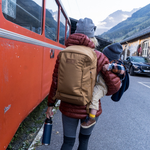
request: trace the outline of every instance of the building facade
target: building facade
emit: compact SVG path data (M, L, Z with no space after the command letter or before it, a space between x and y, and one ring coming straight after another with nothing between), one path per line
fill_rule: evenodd
M123 53L121 57L124 61L127 57L128 56L142 56L147 58L150 63L150 27L147 28L137 33L130 37L125 39L120 42L123 47Z

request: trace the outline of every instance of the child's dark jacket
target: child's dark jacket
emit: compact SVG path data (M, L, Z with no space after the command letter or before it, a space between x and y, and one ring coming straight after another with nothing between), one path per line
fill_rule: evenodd
M123 94L129 87L129 76L127 70L125 71L125 75L123 79L122 78L122 83L120 88L119 91L112 95L111 98L112 100L117 102L118 101L120 100ZM118 59L118 64L123 65L123 62L119 60Z

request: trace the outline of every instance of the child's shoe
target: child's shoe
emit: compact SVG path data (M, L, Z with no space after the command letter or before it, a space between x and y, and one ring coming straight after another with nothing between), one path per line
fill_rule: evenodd
M94 125L96 122L95 118L92 118L88 116L85 120L85 121L81 123L81 127L84 128L88 128Z

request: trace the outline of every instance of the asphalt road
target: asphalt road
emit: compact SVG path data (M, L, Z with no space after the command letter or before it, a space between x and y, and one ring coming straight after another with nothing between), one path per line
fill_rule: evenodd
M124 94L122 98L119 102L113 102L109 96L105 96L101 101L102 103L102 107L103 111L94 129L89 142L89 146L88 150L150 150L150 77L140 76L130 76L130 86L128 90ZM53 122L53 127L51 140L51 144L48 146L40 146L35 149L38 150L60 150L63 138L62 132L61 115L60 111L58 110L54 117ZM77 140L73 149L73 150L77 150L78 141Z

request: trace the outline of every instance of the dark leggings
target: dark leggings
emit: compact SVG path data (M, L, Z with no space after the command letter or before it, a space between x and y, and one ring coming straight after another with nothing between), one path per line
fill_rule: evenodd
M62 150L72 150L73 147L75 142L75 138L68 137L64 136L63 143L61 149Z
M87 150L88 144L89 139L90 135L84 135L80 133L79 136L79 143L78 150ZM64 136L64 140L63 144L61 148L61 150L72 150L73 147L75 142L75 138L68 137Z
M75 142L76 136L76 132L79 122L80 119L71 118L66 116L62 114L63 130L64 134L64 138L63 143L61 149L62 150L72 150L73 147ZM94 124L92 127L85 129L81 127L80 126L79 139L79 143L78 150L87 150L89 138L91 134L94 127ZM81 122L83 121L81 118ZM98 118L97 116L96 121Z
M87 150L88 146L88 142L90 137L90 135L84 135L80 133L79 136L79 143L78 150Z

